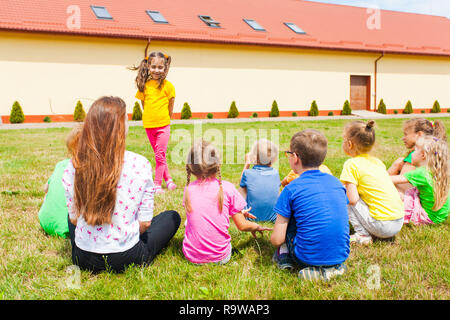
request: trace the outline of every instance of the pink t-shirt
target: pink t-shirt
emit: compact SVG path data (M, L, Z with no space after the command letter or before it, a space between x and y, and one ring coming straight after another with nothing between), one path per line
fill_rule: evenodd
M217 179L213 178L201 181L197 180L186 187L184 196L188 192L191 205L192 211L186 214L187 219L183 244L183 252L185 256L190 262L197 263L202 263L219 262L228 256L231 252L231 237L228 232L229 224L229 218L246 207L246 202L233 184L226 181L222 181L224 195L224 199L222 212L219 212L218 201L219 183Z

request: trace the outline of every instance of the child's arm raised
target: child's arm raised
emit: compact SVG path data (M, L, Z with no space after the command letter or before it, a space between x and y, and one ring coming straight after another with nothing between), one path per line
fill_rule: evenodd
M272 228L261 226L257 223L246 220L243 213L241 212L240 212L233 215L232 218L237 228L241 231L248 231L252 233L253 237L257 238L256 237L256 232L260 232L261 233L264 231L270 231L274 229Z

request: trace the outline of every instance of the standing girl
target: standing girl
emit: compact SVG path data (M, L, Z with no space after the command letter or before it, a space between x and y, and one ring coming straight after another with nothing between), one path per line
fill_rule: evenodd
M348 213L350 222L356 233L350 236L350 241L365 244L371 243L373 236L380 238L390 238L399 232L403 225L404 210L403 203L389 175L383 162L369 154L375 142L374 120L366 123L362 121L355 121L348 124L344 130L343 151L352 158L344 163L343 169L340 178L341 182L346 186L349 203Z
M69 231L72 247L72 261L82 269L96 272L104 270L123 271L131 264L149 264L168 243L178 229L181 219L176 211L165 211L153 218L153 185L151 164L144 156L125 150L125 144L128 127L125 101L116 97L103 97L96 100L90 108L77 142L71 144L72 157L63 173L62 181L65 191L69 216Z
M412 222L416 225L435 224L445 221L448 215L449 208L448 161L448 147L446 141L430 136L423 136L416 141L414 153L412 155L412 164L417 168L402 175L392 176L392 181L396 184L407 183L411 188L406 191L404 195L405 215L404 223Z
M231 237L228 231L230 216L240 231L251 231L254 237L259 232L272 229L258 225L257 223L246 220L244 217L257 218L245 210L246 202L233 184L221 179L220 162L216 149L209 143L204 140L194 144L189 153L186 166L187 176L187 185L184 192L183 204L186 210L186 223L185 236L183 242L183 253L190 262L198 264L209 263L225 264L231 259ZM191 183L190 179L192 174L196 176L197 180Z
M136 84L138 89L136 96L141 101L143 109L143 125L146 131L147 136L154 151L155 157L155 178L154 180L156 193L163 193L164 191L161 186L163 178L166 182L167 190L174 190L176 187L169 173L166 157L166 153L170 135L170 121L172 116L175 97L175 90L173 85L166 78L171 62L171 57L160 52L153 52L147 57L147 51L149 42L145 50L145 57L138 67L132 67L131 70L137 70Z
M399 175L415 169L414 165L412 164L411 159L417 139L425 135L429 135L434 136L439 139L447 140L445 127L441 121L432 121L421 118L411 119L405 122L403 126L403 142L408 150L406 157L398 158L391 166L388 170L389 175ZM397 184L397 188L403 192L405 191L405 187Z

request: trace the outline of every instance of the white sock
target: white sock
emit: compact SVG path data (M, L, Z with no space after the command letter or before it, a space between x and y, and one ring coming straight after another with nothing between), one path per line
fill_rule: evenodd
M289 251L287 247L286 243L284 243L279 247L278 251L279 249L279 254L285 254L289 253Z

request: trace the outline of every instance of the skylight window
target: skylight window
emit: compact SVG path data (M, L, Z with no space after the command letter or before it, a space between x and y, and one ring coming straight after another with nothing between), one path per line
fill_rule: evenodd
M306 32L299 27L294 23L289 23L285 22L284 24L288 27L293 31L298 34L306 34Z
M91 5L91 8L98 19L102 19L111 20L113 19L106 8L101 6L95 6Z
M247 24L255 30L258 31L266 31L265 29L254 20L248 19L243 19Z
M199 18L206 24L210 27L220 28L220 22L218 22L214 20L209 16L205 15L199 15Z
M154 22L159 23L163 23L167 24L168 22L164 17L159 11L153 11L147 10L146 12Z

